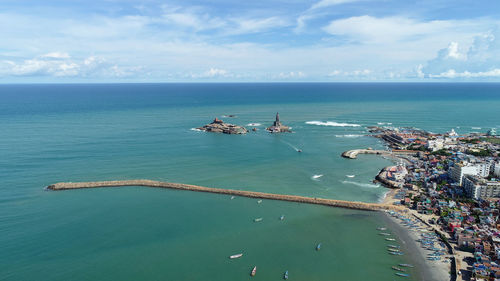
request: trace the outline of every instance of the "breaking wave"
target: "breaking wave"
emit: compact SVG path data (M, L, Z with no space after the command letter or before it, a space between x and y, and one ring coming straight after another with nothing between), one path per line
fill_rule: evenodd
M392 125L392 123L390 122L377 122L377 125Z
M480 127L471 127L471 129L478 130L483 129Z
M344 184L350 184L362 187L371 188L378 188L381 186L378 184L366 183L362 183L351 181L349 181L345 180L341 182Z
M307 121L306 124L322 126L342 127L358 127L362 126L358 124L346 123L340 123L333 121L325 121L327 122L319 121Z
M252 127L262 126L262 124L258 123L250 123L246 125L249 126L254 126Z
M361 137L365 135L357 134L347 134L345 135L335 135L335 137L340 138L352 138Z
M196 128L192 128L189 130L201 132L204 131Z

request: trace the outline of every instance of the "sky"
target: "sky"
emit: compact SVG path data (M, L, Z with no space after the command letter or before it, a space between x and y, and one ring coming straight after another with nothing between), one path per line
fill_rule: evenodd
M434 82L500 82L500 0L313 0L309 1L287 0L254 0L250 1L216 0L207 1L195 0L170 1L140 0L0 0L0 83L176 82Z

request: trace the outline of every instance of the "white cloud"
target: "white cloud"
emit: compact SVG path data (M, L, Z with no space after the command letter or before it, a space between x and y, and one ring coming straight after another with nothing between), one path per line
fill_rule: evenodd
M48 53L41 56L43 58L63 59L69 59L70 57L68 53L60 52L50 52L52 53Z
M328 74L329 77L350 77L357 76L355 77L364 76L368 76L373 73L373 71L368 69L363 69L359 70L347 71L335 70L333 71Z
M467 71L461 72L457 72L453 69L450 69L447 71L436 75L432 74L429 75L430 78L452 78L450 79L459 78L493 78L500 77L500 69L496 68L488 71L480 72L471 72Z
M290 72L281 72L277 77L277 78L282 79L293 79L302 78L306 77L306 74L304 72L300 71L292 71Z
M235 18L231 20L236 26L227 30L225 34L247 34L265 31L275 28L285 27L290 25L288 21L283 18L279 17L270 17L266 18L259 18L253 19Z
M332 6L349 3L358 2L363 0L322 0L312 5L309 10L312 10Z

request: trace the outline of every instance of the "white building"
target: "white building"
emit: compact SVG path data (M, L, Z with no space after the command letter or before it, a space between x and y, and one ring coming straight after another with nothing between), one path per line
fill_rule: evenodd
M468 196L475 199L483 199L495 197L500 197L500 181L488 181L483 179L476 176L468 175L464 177L463 184L464 188Z
M461 186L463 182L463 177L466 175L473 175L481 177L488 177L490 169L490 165L483 163L472 164L468 163L465 164L455 163L455 165L450 168L448 174L451 179L456 182Z
M444 145L444 139L440 138L432 140L428 140L426 145L428 149L432 150L433 152L438 150L443 149Z
M500 177L500 162L496 162L494 165L494 174L496 177Z

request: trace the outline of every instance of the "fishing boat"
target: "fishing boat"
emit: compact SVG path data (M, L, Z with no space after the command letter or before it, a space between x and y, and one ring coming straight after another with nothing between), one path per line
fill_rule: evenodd
M390 233L386 233L382 232L380 233L379 234L379 235L388 236L392 235Z
M384 227L378 227L377 230L382 231L386 230L388 228Z
M287 280L288 278L288 271L285 271L284 275L284 279Z
M394 255L400 255L400 256L404 254L401 252L389 252L389 254Z
M407 270L394 266L390 267L395 270L403 272Z
M283 214L281 217L280 215L280 220L284 220L285 216Z
M262 200L258 200L257 202L258 204L262 203Z
M300 149L298 149L297 152L301 153L303 151Z
M346 177L350 178L354 178L356 176L354 175L346 175Z
M263 218L258 218L254 219L254 222L259 222L263 220Z
M250 274L251 276L255 276L256 274L257 267L255 265Z
M409 274L403 273L394 273L397 275L403 277L409 277Z
M395 245L389 244L390 245L386 245L391 248L399 249L401 247L399 245Z
M385 240L390 241L395 241L395 239L393 238L385 238Z
M399 264L399 266L406 267L408 267L413 268L414 266L410 264Z
M235 197L236 196L231 196L231 199L232 201Z
M233 259L240 258L243 254L244 253L240 253L238 254L232 255L228 258Z
M320 243L316 246L316 250L318 250L318 252L321 248L321 243Z
M399 249L391 248L386 249L391 252L399 252Z

